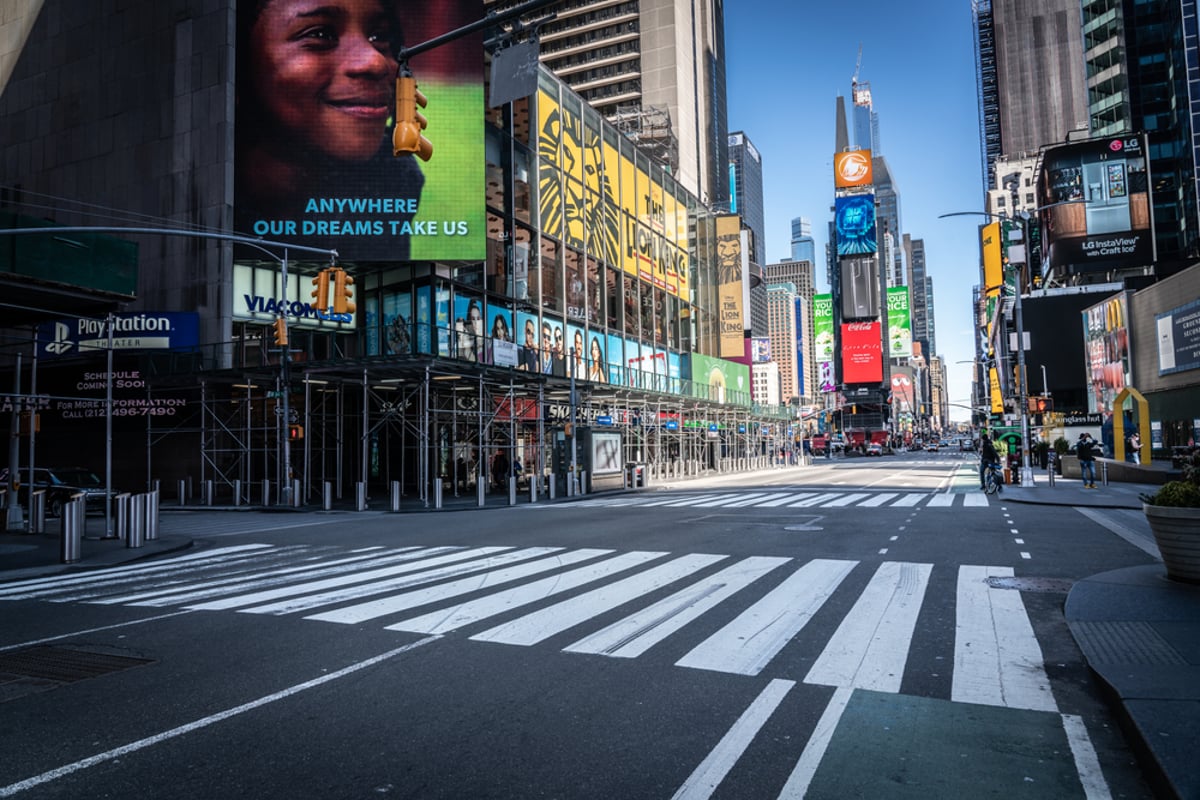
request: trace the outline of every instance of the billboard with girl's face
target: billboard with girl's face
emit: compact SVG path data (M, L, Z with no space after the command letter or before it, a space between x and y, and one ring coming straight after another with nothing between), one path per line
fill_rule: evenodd
M330 0L326 1L242 0L237 3L234 226L239 233L335 250L348 260L480 260L485 259L482 42L481 34L468 35L411 59L409 65L428 104L422 112L429 122L424 134L434 147L428 162L406 152L396 156L393 151L398 63L393 54L401 45L417 43L478 18L478 0L453 0L425 5L388 0Z

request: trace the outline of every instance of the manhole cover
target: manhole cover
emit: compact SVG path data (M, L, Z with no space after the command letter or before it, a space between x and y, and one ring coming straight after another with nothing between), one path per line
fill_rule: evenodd
M1068 593L1075 582L1073 580L1058 578L994 576L988 578L986 582L991 588L1010 589L1021 591L1051 593Z
M15 676L59 683L70 683L150 663L152 659L144 659L87 650L52 646L40 646L0 655L0 674Z

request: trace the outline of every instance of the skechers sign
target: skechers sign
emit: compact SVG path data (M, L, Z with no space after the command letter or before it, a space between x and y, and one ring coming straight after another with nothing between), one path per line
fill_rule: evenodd
M112 346L113 350L164 350L192 348L198 344L198 314L194 312L121 312L113 315ZM109 349L108 319L79 318L39 324L37 333L39 357L54 358L96 353Z

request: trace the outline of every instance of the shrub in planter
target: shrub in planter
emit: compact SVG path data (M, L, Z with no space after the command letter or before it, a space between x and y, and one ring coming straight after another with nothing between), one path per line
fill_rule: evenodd
M1200 584L1200 450L1192 454L1183 466L1183 479L1166 483L1154 493L1141 495L1144 511L1170 578Z

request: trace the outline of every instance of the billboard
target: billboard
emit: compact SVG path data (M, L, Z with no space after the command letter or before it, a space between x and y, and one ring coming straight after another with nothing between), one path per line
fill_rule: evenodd
M692 396L728 403L747 406L751 404L750 366L707 356L693 352L690 356Z
M838 257L877 253L876 219L874 194L861 194L835 198L835 224L837 247Z
M409 61L428 104L422 113L429 120L424 135L434 146L430 161L420 161L411 154L392 155L397 63L392 54L403 44L413 44L475 20L478 2L452 0L435 6L384 7L343 14L330 5L305 18L306 30L337 31L321 38L293 32L283 4L239 3L237 20L234 227L240 233L337 250L341 258L352 260L483 260L486 256L484 195L482 34L468 35Z
M892 397L892 407L895 414L914 414L917 410L914 403L914 396L913 371L911 367L893 367L891 375Z
M908 287L904 286L887 288L887 305L889 344L888 357L893 358L907 358L912 356L912 340L910 306Z
M879 321L843 323L841 329L842 375L844 384L880 384L883 378L882 361L881 327Z
M173 312L142 311L113 313L112 350L170 350L195 348L199 341L199 321L197 312ZM40 323L37 327L37 351L40 358L53 358L73 356L83 353L106 352L109 348L108 320L80 317Z
M720 337L720 355L724 357L738 357L744 354L744 332L746 327L745 312L743 304L743 252L741 244L741 226L740 217L733 215L717 216L716 223L719 331Z
M1045 150L1037 182L1039 213L1042 242L1042 275L1099 272L1115 269L1151 265L1155 259L1155 246L1151 221L1150 185L1147 156L1147 141L1143 134L1073 143Z
M1082 313L1088 382L1088 412L1108 414L1113 412L1113 402L1122 389L1131 384L1132 376L1131 354L1129 344L1128 313L1127 294L1121 293L1086 309Z
M872 155L870 150L854 150L856 151L841 152L834 155L835 188L850 188L873 184L872 165Z
M1196 300L1162 314L1155 314L1158 349L1159 375L1162 375L1200 368L1200 300Z
M842 315L843 319L870 318L877 318L880 312L879 291L879 280L874 257L844 259L839 262L840 274L840 291Z
M752 363L763 363L771 361L771 340L767 337L753 337L751 343L751 359Z
M814 356L818 365L819 375L818 380L820 392L831 392L835 390L835 383L833 365L835 340L832 293L813 295L813 322Z

